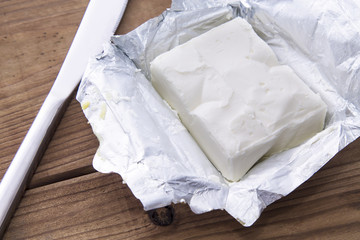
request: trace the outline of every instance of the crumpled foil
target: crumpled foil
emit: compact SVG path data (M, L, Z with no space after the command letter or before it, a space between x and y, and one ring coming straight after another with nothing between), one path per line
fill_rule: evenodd
M133 193L142 203L145 210L162 207L173 203L186 202L196 214L218 209L224 209L245 226L251 226L259 217L265 207L292 191L316 172L338 152L360 135L360 14L360 3L349 0L337 1L321 0L310 2L299 0L288 1L284 0L273 1L259 0L228 1L214 0L173 0L172 7L159 16L148 21L130 33L112 38L112 43L105 44L103 53L90 61L79 88L77 97L91 126L100 143L93 161L94 168L103 173L115 172L120 174ZM319 94L328 106L328 110L324 130L299 146L259 161L240 181L232 183L227 182L208 160L181 123L177 115L159 96L150 83L149 64L156 56L237 16L245 18L253 27L260 37L268 43L277 55L281 63L288 64L313 91Z

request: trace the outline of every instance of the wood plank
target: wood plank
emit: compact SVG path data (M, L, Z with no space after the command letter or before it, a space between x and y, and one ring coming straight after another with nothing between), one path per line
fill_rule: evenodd
M272 205L264 212L260 220L251 228L244 228L227 214L221 210L199 215L192 214L186 205L175 205L176 216L175 221L170 227L158 227L151 224L140 203L122 183L118 175L104 175L92 172L91 161L97 147L97 142L86 122L78 103L73 99L49 146L31 183L32 189L27 191L6 234L5 239L175 239L344 239L360 239L360 189L359 185L360 143L359 139L339 154L309 180L293 193ZM47 94L58 72L67 52L87 4L89 0L36 0L32 1L18 0L1 0L0 5L0 67L0 165L0 180ZM131 0L121 25L117 32L121 34L131 30L149 18L157 15L170 5L170 0Z
M1 70L0 75L0 176L1 179L11 161L50 89L56 77L74 36L88 2L87 0L71 0L67 1L57 0L51 0L47 1L41 0L28 1L24 0L12 0L10 1L0 1L0 52L1 56L0 61Z
M74 97L73 98L50 143L30 183L30 188L36 187L89 173L94 171L92 164L92 159L98 146L98 141L92 132L91 128L88 124L79 104ZM170 7L171 0L155 0L149 1L131 0L128 5L123 18L116 33L119 34L124 34L134 29L147 20L158 15L168 7Z
M66 179L90 173L95 171L92 166L92 160L98 146L98 142L81 110L80 104L73 98L44 154L44 155L30 182L29 188L32 188L52 183Z
M115 34L125 34L131 31L146 21L161 14L165 10L171 6L171 0L146 0L148 1L140 0L129 0L127 7L122 20Z
M250 228L243 227L224 211L215 211L199 215L192 213L186 204L175 205L175 220L170 226L162 227L154 225L142 209L142 205L132 194L126 185L122 184L121 177L114 174L105 174L95 173L33 189L27 191L7 231L4 239L152 239L360 239L360 207L359 203L360 195L360 141L358 140L336 156L329 164L291 194L268 207L257 222Z
M0 179L1 179L27 132L41 105L49 91L69 48L87 5L88 1L82 0L61 1L57 0L48 1L38 0L30 2L22 0L0 1L0 54L7 57L0 58L0 67L7 70L0 72L0 137ZM65 114L38 167L30 184L30 188L89 173L94 171L91 165L92 158L97 148L98 144L77 101L73 98ZM119 27L117 33L123 34L133 29L150 18L158 15L170 6L171 0L155 0L149 1L131 0Z

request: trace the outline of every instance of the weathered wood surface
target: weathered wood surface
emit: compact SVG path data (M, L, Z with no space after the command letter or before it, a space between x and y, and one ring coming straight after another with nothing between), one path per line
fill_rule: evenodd
M215 211L199 215L192 214L187 205L175 205L175 218L173 223L166 227L160 227L152 224L147 215L142 209L141 203L134 197L126 185L121 184L121 179L118 175L94 173L28 190L25 195L16 213L6 234L5 239L72 239L335 239L359 239L360 233L360 194L359 189L360 145L358 140L335 157L332 161L310 179L291 194L268 207L257 222L250 228L243 227L224 211ZM358 160L354 165L353 159Z
M0 64L1 68L0 75L0 111L1 126L0 131L1 136L0 143L0 177L2 177L47 95L55 79L72 41L88 2L76 0L65 1L57 0L44 1L40 0L28 1L0 1L0 49L1 53ZM73 162L75 158L66 159L57 157L57 165L62 165L69 170L68 163ZM70 107L68 112L76 114L77 118L73 118L74 122L78 120L87 123L81 116L81 112ZM90 162L79 159L74 167L87 166ZM80 137L80 129L77 125L72 138ZM62 153L55 148L55 152ZM49 153L54 152L49 148ZM46 166L48 161L43 161ZM67 131L72 131L66 127Z
M0 51L1 55L0 62L1 71L0 76L0 178L1 179L27 132L41 105L45 99L58 73L75 34L87 5L89 1L83 0L54 0L48 1L38 0L30 1L12 0L10 1L0 1ZM77 176L81 174L92 172L91 160L96 150L98 143L86 121L78 102L73 98L38 168L31 182L29 187L40 186L65 178ZM130 0L127 9L116 34L124 34L133 29L148 19L156 16L170 6L171 0L154 0L150 1Z
M317 239L360 239L360 138L341 152L309 180L288 196L269 206L252 228L244 228L225 212L217 211L200 215L193 214L186 205L175 205L175 222L169 227L157 227L150 222L139 201L135 198L117 175L103 175L94 171L90 163L98 145L77 101L73 98L44 155L5 235L5 239ZM0 0L0 179L1 179L51 87L64 59L89 0L36 0L32 1L18 0ZM170 6L170 0L131 0L117 33L126 33L148 19L161 13L165 8Z

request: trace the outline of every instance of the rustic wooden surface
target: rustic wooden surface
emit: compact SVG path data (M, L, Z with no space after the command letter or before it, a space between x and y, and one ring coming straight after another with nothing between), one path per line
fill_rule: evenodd
M95 172L90 163L98 144L76 100L72 100L44 155L16 212L5 235L4 239L360 239L360 138L343 150L309 180L292 193L268 207L257 222L251 228L244 228L224 211L215 211L200 215L193 214L186 205L175 205L175 219L172 225L165 227L156 226L150 222L140 203L131 193L127 186L122 184L121 176L113 174L106 175ZM0 0L0 175L1 179L51 87L64 59L89 0ZM170 6L170 0L131 0L126 11L117 33L126 33L148 19L161 13L165 8Z

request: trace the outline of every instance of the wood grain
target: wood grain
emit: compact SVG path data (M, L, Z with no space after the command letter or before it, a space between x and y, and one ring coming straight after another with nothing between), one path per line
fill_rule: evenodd
M0 58L1 69L7 69L0 72L0 179L1 179L22 141L55 79L72 41L88 2L84 0L60 1L53 0L49 1L37 0L32 2L16 0L18 1L0 1L0 51L5 58ZM69 106L32 179L29 186L31 188L92 172L94 172L91 163L98 144L77 101L73 98ZM132 30L147 20L160 14L171 4L171 0L154 0L150 1L130 0L127 9L116 33L123 34Z
M358 185L360 178L360 141L356 141L335 157L325 168L321 170L299 188L288 196L271 205L264 212L259 220L250 228L243 227L224 211L215 211L199 215L192 213L187 205L179 204L174 206L175 210L175 220L170 226L160 227L152 224L147 215L142 209L142 205L132 194L126 185L122 185L120 176L113 174L108 175L98 173L94 173L33 189L27 191L13 219L4 239L70 239L219 239L355 239L360 239L360 189Z
M122 20L115 34L125 34L131 31L143 23L151 18L155 17L159 15L168 8L169 8L171 4L171 0L147 0L149 1L141 0L130 0L128 3L127 8L124 15Z
M92 159L98 146L98 142L91 130L83 113L79 104L74 97L71 102L53 137L45 154L30 183L29 187L31 188L78 176L89 173L94 172L92 165ZM149 1L135 0L131 0L128 5L125 13L116 33L119 34L124 34L134 29L147 20L160 14L168 7L170 7L171 1L167 0L155 0Z
M1 179L11 161L50 89L55 79L72 41L88 2L84 0L70 0L66 1L58 0L51 0L47 1L39 0L30 1L14 0L14 1L0 1L0 51L1 55L0 62L1 69L0 74L0 176Z
M24 197L5 235L5 239L251 239L360 239L360 139L349 145L305 183L288 196L268 207L257 222L251 228L244 228L224 211L215 211L200 215L193 214L186 205L175 205L175 220L172 225L165 227L156 226L150 222L140 203L134 196L118 175L112 174L108 175L96 173L90 163L99 144L85 118L77 101L73 98L48 147ZM89 0L36 0L32 1L20 0L0 0L0 111L0 179L18 148L37 112L51 87L65 57ZM117 32L119 34L127 33L148 19L157 15L170 6L171 0L131 0Z
M29 188L32 188L52 183L66 179L90 173L95 171L92 166L92 159L98 146L98 142L81 110L80 104L73 98L58 127L37 169L30 183Z

